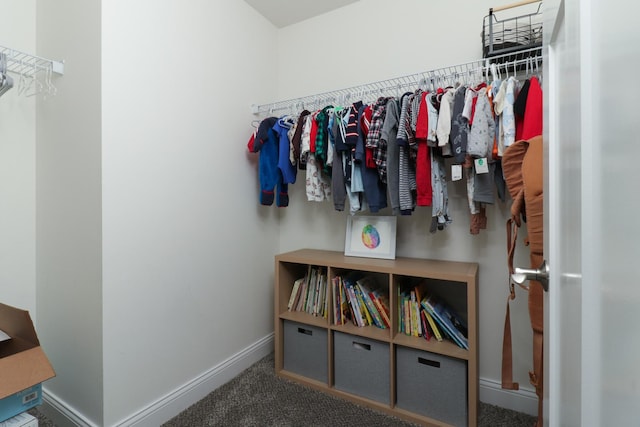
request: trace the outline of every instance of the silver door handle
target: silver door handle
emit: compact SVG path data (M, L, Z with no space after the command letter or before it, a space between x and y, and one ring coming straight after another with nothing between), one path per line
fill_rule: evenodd
M515 271L511 276L512 280L517 284L522 285L525 281L530 280L534 280L540 282L544 290L544 291L548 291L549 267L545 259L541 265L538 269L533 269L515 268L514 271Z

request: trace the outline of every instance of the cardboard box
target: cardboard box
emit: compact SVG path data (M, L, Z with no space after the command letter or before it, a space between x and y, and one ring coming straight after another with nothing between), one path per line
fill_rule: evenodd
M28 311L22 310L0 303L0 327L11 339L0 342L0 405L0 421L4 421L42 403L42 382L55 376L55 372L41 347L30 316Z
M0 423L0 427L38 427L38 419L28 413L24 412L9 419Z

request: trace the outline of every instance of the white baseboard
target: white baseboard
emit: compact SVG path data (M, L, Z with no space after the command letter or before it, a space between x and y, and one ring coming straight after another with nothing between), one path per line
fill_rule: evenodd
M51 420L57 427L98 427L98 425L87 419L69 405L64 402L54 394L43 388L43 405L37 409Z
M489 404L535 416L537 416L538 400L534 389L521 387L518 391L502 389L501 383L493 380L481 378L479 382L479 393L480 401Z
M273 351L274 334L272 333L263 338L185 384L179 387L145 408L116 423L111 427L157 427L175 416L210 393L231 380L255 363ZM45 391L43 395L43 413L49 417L61 427L98 427L52 394Z

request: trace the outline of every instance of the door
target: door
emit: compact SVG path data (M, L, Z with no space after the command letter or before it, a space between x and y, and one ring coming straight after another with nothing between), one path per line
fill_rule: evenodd
M549 288L545 302L545 426L640 426L640 323L637 319L640 308L640 281L634 271L640 257L640 179L637 162L640 157L639 109L640 91L636 74L640 68L640 36L632 3L622 0L545 0L545 133L545 253L551 268Z

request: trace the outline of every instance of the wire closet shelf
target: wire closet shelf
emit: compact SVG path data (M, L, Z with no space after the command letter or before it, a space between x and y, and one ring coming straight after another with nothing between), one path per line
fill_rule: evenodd
M368 99L373 100L381 96L399 96L406 91L421 88L425 90L433 90L437 87L452 86L460 82L481 80L488 81L491 77L491 71L498 72L502 75L517 76L536 74L542 74L542 56L539 48L533 48L473 61L466 63L369 83L322 93L284 100L271 103L251 106L253 114L261 116L287 112L294 115L305 109L310 110L318 109L330 104L345 105L355 101Z
M0 46L0 53L6 58L7 66L7 71L18 75L20 79L18 86L20 92L28 96L40 94L55 95L56 89L52 81L52 75L64 75L64 62L53 60L30 54L14 49L8 47Z

